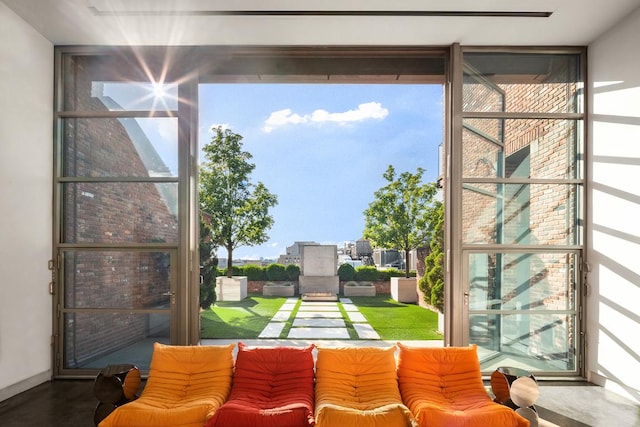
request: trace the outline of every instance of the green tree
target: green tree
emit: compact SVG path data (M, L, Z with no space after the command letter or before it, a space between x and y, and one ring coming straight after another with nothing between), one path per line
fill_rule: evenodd
M425 302L435 307L442 313L444 309L444 204L438 200L432 221L435 224L430 244L430 253L425 259L425 275L420 281L419 286L424 295Z
M409 254L411 250L428 245L434 226L431 221L435 207L434 197L437 192L437 183L422 183L424 169L418 168L415 174L404 172L397 176L394 167L390 164L383 176L388 183L374 193L374 200L364 212L365 218L364 238L369 240L374 247L399 250L405 252L405 277L410 277Z
M217 298L215 290L215 285L217 273L217 266L218 260L216 254L216 245L212 244L211 231L208 220L204 221L204 216L201 211L200 216L200 232L199 251L200 273L202 280L200 287L200 307L208 310Z
M217 127L210 143L203 147L205 160L200 167L200 180L199 185L200 209L211 214L211 238L213 243L226 249L228 254L227 274L230 278L233 273L232 264L234 249L246 245L251 246L263 243L268 240L267 230L271 228L274 221L268 210L277 204L277 197L269 192L261 181L254 185L250 181L250 176L256 166L249 161L253 158L250 153L242 150L242 136L222 127Z

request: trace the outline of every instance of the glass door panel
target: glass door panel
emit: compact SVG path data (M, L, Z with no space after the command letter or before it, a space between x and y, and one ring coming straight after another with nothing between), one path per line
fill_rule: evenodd
M129 51L82 53L70 48L60 51L58 61L59 88L56 93L55 228L57 291L55 344L56 364L54 375L88 375L111 363L133 363L143 370L149 369L153 341L176 344L187 334L181 334L180 301L189 301L188 274L185 267L190 244L187 190L191 169L185 160L189 157L188 106L179 96L185 93L186 83L178 84L181 67L172 68L159 80L154 77L159 63L156 51L140 56L131 56Z
M463 52L461 122L459 138L461 156L459 166L461 206L459 237L462 244L461 259L463 280L458 295L464 297L465 324L461 328L462 342L478 344L482 370L487 373L501 366L524 368L537 374L562 375L580 373L581 334L579 289L581 285L580 266L584 231L582 225L584 217L583 195L584 111L581 53L507 52L475 51L470 47Z
M564 372L576 371L577 301L578 262L579 256L577 252L515 253L469 253L467 270L469 285L468 299L469 331L469 342L478 345L483 371L490 371L499 366L510 366L524 368L531 371Z
M134 363L141 369L148 369L154 342L171 343L171 311L175 303L176 276L173 268L176 252L171 250L126 251L80 250L65 250L63 254L63 306L61 310L61 328L64 338L62 360L64 369L101 368L109 364Z

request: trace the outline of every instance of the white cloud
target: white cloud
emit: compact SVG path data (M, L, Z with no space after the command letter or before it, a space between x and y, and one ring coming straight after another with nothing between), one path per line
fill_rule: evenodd
M157 121L158 125L158 134L165 140L169 141L173 141L177 140L178 129L177 126L177 120L161 120Z
M384 119L388 114L388 109L382 107L379 102L370 102L358 105L357 109L349 110L345 112L338 112L332 113L322 109L318 109L309 114L302 116L296 113L293 113L291 109L285 109L273 112L265 122L263 130L268 133L279 127L289 124L319 123L330 122L344 124L372 119Z

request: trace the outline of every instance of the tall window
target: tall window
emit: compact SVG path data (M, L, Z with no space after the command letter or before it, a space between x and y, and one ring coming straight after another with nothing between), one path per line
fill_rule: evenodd
M466 288L463 293L467 310L466 339L478 345L483 369L488 371L506 363L549 374L577 373L579 369L580 269L583 238L583 88L580 53L498 53L468 50L463 55L462 119L461 196L461 221L459 233L462 243L462 271Z
M147 368L154 341L170 343L178 276L176 270L180 245L180 174L178 85L171 81L157 81L143 72L141 64L127 61L124 55L104 54L86 55L72 52L59 55L59 69L64 83L57 95L56 125L58 146L55 173L57 267L59 271L57 288L56 371L94 369L129 358L143 368ZM124 349L128 349L127 357L118 354Z

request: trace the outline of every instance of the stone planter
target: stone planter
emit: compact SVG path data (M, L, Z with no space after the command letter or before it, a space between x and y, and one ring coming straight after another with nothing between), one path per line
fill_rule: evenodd
M376 294L376 287L370 282L362 282L360 283L352 281L345 284L343 288L343 292L345 297L357 297L361 296L368 297L374 297Z
M220 276L216 278L216 291L217 301L240 301L247 297L247 276L235 276L230 278L225 276Z
M290 284L266 283L263 287L263 296L275 296L290 297L294 296L294 286Z
M414 277L409 278L399 277L391 277L391 298L399 302L406 303L416 303L418 300L417 283L417 279Z

